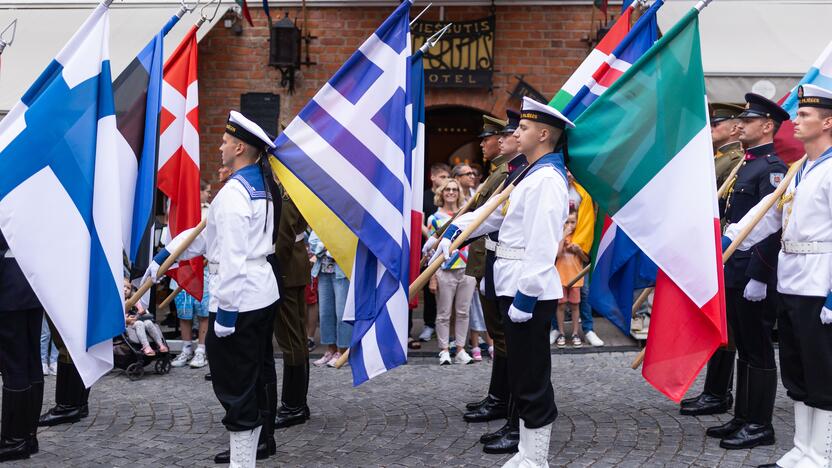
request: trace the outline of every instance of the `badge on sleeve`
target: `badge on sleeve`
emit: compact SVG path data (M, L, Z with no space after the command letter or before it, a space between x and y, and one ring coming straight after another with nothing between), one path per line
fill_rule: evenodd
M783 173L770 173L770 182L774 188L778 187L779 185L783 179L785 174Z

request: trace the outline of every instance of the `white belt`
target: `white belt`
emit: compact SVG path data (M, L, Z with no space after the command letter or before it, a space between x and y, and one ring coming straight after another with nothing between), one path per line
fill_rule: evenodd
M492 252L496 251L498 244L498 242L494 241L488 237L486 237L485 240L485 247L488 251L492 251Z
M305 234L303 233L296 235L295 240L296 243L304 240L305 238Z
M262 257L264 258L249 259L245 262L247 267L256 267L267 263L266 257ZM218 273L219 263L215 262L209 262L208 265L209 274L213 275Z
M821 254L832 253L832 242L827 241L823 242L801 242L787 241L783 240L781 243L782 250L786 253L795 254Z
M525 250L524 248L513 248L504 246L499 243L497 243L495 250L496 257L505 259L518 260L523 259Z

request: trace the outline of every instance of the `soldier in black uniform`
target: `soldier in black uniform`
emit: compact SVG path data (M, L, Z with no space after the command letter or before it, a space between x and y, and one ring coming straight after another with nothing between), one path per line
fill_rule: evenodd
M2 398L2 413L0 417L0 462L12 460L25 459L38 452L38 443L36 435L43 394L43 376L40 364L40 332L44 311L14 257L4 237L0 232L0 315L3 321L0 327L0 370L3 379Z
M721 439L720 446L727 449L743 449L774 444L775 440L772 424L772 415L777 385L777 372L771 335L776 318L776 274L780 235L778 231L746 251L736 251L725 265L724 274L727 316L739 356L737 362L737 385L734 418L722 425L708 428L707 435ZM738 173L727 200L724 216L726 224L736 223L764 197L774 191L785 175L787 168L775 151L773 139L782 122L789 119L789 114L775 103L757 94L750 93L745 96L747 103L745 111L738 116L740 120L740 140L747 149L744 163Z

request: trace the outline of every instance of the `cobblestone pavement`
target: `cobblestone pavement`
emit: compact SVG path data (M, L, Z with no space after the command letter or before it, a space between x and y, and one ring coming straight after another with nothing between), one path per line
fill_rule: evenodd
M503 423L467 424L462 421L464 402L479 399L484 392L490 369L488 361L467 366L438 366L434 358L413 358L411 363L353 389L349 369L312 368L310 387L311 420L307 424L277 431L278 454L259 466L498 466L510 457L483 454L477 438L485 431L496 429ZM640 467L667 466L751 466L772 461L791 446L793 424L791 404L781 387L774 412L778 445L746 451L725 451L703 434L707 426L728 420L727 415L696 418L679 416L677 406L647 385L639 373L628 368L636 353L557 354L553 356L553 383L560 413L553 432L550 451L550 466ZM47 428L39 433L41 452L31 459L15 466L131 466L211 466L214 453L225 448L228 440L220 421L223 413L203 375L208 371L185 368L163 376L149 374L135 383L115 372L101 380L92 391L89 417L74 425ZM54 377L48 378L44 408L53 404ZM702 376L693 389L700 389Z

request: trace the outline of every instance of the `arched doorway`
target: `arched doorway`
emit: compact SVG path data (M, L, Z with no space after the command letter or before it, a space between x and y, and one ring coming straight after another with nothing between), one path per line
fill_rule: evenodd
M452 166L460 162L477 163L482 165L482 155L478 136L482 130L483 122L482 117L485 112L476 108L454 105L439 105L426 108L426 152L425 156L426 166L425 175L429 176L429 166L436 162L443 162Z

